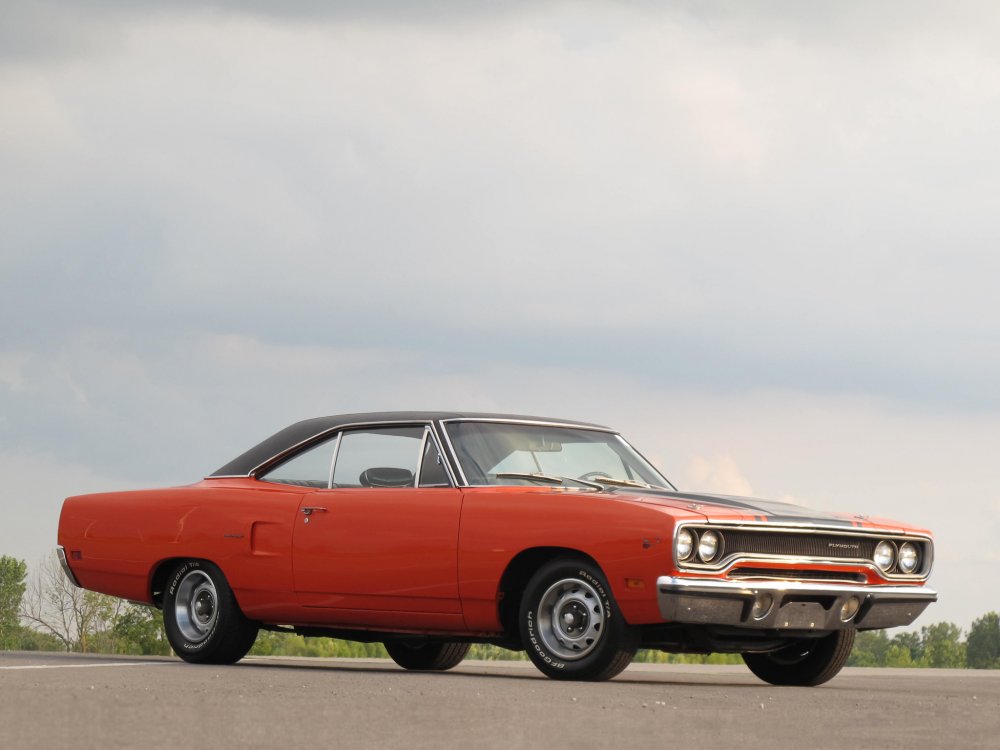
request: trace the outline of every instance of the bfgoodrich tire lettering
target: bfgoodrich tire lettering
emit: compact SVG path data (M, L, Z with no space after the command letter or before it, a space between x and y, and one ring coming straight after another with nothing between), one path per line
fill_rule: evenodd
M173 651L184 660L193 663L230 664L240 660L252 647L258 632L258 626L244 616L221 570L212 563L199 560L185 560L171 572L164 599L163 615L165 632Z
M842 669L852 651L855 635L853 628L833 632L821 638L798 640L775 652L742 654L743 660L751 671L759 678L774 685L817 686L830 680Z
M634 656L638 642L637 632L624 621L601 571L592 563L580 560L559 559L542 566L530 580L522 597L519 615L519 628L522 642L529 657L540 671L555 679L600 681L612 678L626 668Z

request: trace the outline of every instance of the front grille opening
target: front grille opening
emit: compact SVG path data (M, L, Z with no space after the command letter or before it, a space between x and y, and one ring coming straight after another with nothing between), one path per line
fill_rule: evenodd
M776 568L738 567L729 571L729 577L742 580L770 580L774 579L787 580L815 580L851 583L866 583L866 577L862 574L836 571L809 570Z
M724 531L728 554L737 553L751 555L793 555L797 556L842 559L872 559L878 538L872 537L848 537L826 534L788 534L777 532L745 529Z

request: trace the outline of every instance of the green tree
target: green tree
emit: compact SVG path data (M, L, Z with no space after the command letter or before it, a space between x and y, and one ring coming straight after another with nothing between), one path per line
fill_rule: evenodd
M848 661L848 666L869 667L878 667L885 666L886 656L889 645L889 640L885 630L867 631L857 633L854 645Z
M913 631L908 631L895 635L890 642L892 645L897 646L900 650L905 649L909 652L912 661L916 667L924 655L924 642L921 634Z
M64 644L60 639L48 633L44 633L33 629L29 627L21 627L20 641L17 646L18 650L27 651L60 651L64 650Z
M941 668L964 668L966 664L966 646L961 640L961 629L953 623L943 622L928 626L924 626L921 630L921 640L923 651L919 665L924 667Z
M115 651L123 654L166 655L170 653L170 648L158 610L147 606L141 606L129 603L118 614L114 621L111 629L115 640Z
M7 650L19 647L21 638L20 610L23 596L26 589L25 579L27 574L27 568L26 563L13 557L5 555L0 558L0 650Z
M979 669L1000 668L1000 615L996 612L989 612L973 622L966 641L967 663L969 667Z
M905 646L899 644L893 641L888 646L882 666L889 667L906 668L916 666L913 661L910 650Z
M266 631L261 630L249 654L256 656L296 656L366 658L389 658L381 642L365 643L328 638L305 637L291 633Z

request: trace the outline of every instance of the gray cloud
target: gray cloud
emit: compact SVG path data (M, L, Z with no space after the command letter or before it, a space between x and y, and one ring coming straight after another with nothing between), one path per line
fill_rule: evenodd
M995 409L997 304L991 290L998 266L992 207L1000 176L990 123L997 119L998 60L925 30L903 45L859 52L850 46L750 45L713 29L660 17L653 29L635 27L633 15L605 10L590 21L615 20L616 35L595 47L575 48L549 26L488 25L456 34L439 29L270 26L250 19L222 25L199 19L136 25L128 46L80 71L11 75L12 104L19 110L4 154L7 168L4 297L31 325L10 314L3 323L5 341L26 344L82 326L114 329L124 318L163 338L194 330L251 331L271 341L309 341L335 346L423 347L449 339L481 359L515 356L588 362L593 350L624 352L659 382L739 387L799 387L876 394L931 406ZM570 292L552 305L553 290Z

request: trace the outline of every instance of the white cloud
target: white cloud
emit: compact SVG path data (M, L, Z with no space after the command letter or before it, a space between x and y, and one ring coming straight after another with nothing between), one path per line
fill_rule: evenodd
M705 492L750 497L755 495L750 484L740 471L735 461L729 455L722 455L709 458L697 455L690 461L685 475L687 487L693 487Z

